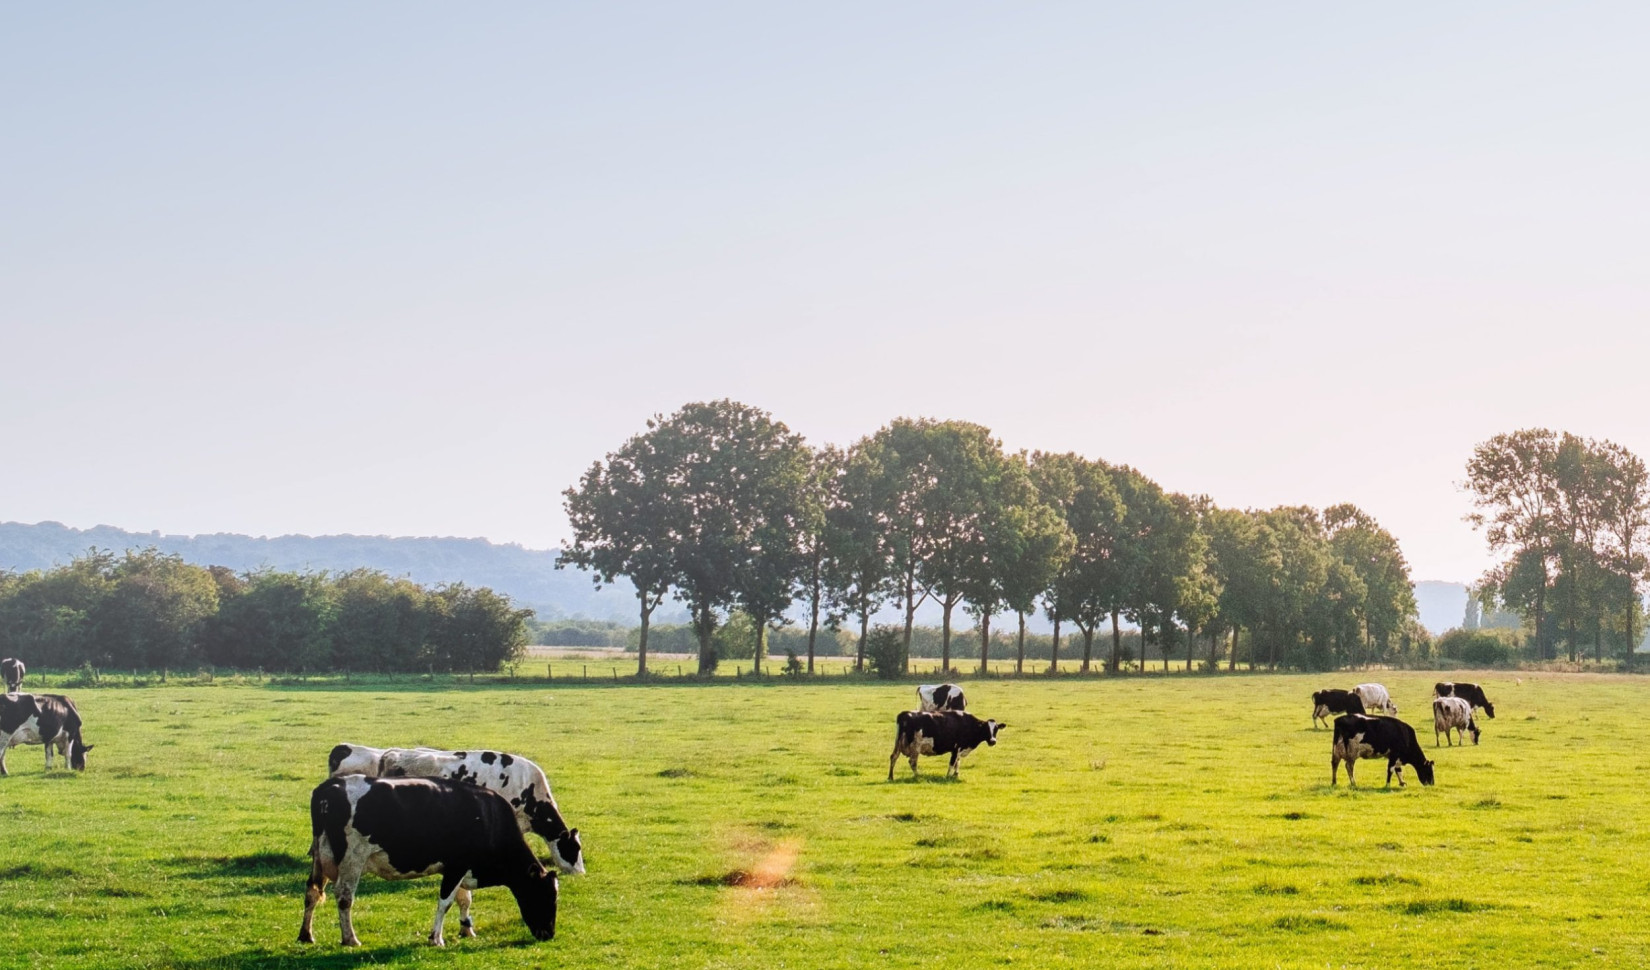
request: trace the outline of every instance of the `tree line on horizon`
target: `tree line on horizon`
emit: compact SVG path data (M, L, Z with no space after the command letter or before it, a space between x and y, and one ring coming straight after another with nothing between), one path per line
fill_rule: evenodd
M1475 504L1467 520L1484 533L1490 547L1501 560L1480 579L1473 592L1487 615L1507 610L1520 616L1533 660L1555 660L1562 642L1571 663L1583 659L1589 646L1596 662L1607 655L1630 656L1644 636L1644 614L1641 591L1650 563L1645 552L1650 539L1650 476L1642 459L1620 444L1537 428L1499 434L1478 445L1468 462L1463 486Z
M488 588L456 583L427 587L368 568L339 573L260 570L240 573L223 566L199 566L150 548L119 554L93 549L60 567L22 572L0 571L0 654L19 657L38 668L192 669L203 665L275 672L483 672L520 659L526 646L528 612Z
M906 668L917 608L930 599L941 608L941 665L951 670L953 619L959 608L974 621L982 669L990 654L993 618L1007 613L1018 618L1017 669L1024 669L1025 618L1040 609L1053 624L1050 665L1059 663L1062 627L1081 642L1081 667L1123 668L1123 622L1138 628L1142 669L1149 644L1164 658L1202 655L1213 669L1224 655L1231 670L1242 652L1250 664L1321 669L1393 659L1422 640L1407 564L1393 536L1355 505L1241 510L1221 508L1206 497L1171 493L1134 468L1068 453L1006 452L985 427L964 421L900 418L845 448L814 448L767 412L729 400L688 404L669 416L659 415L562 493L573 536L563 545L557 567L588 569L598 587L625 576L638 591L638 674L646 675L650 615L670 595L685 604L697 642L700 674L715 669L717 628L737 612L750 620L756 664L766 655L765 638L798 602L807 609L808 670L812 671L818 630L857 626L857 664L864 666L871 617L887 603L900 608L898 669Z

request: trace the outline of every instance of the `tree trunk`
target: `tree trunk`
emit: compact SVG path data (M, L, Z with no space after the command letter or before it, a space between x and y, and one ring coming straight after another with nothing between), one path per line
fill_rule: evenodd
M1170 672L1170 653L1173 640L1178 635L1178 629L1170 616L1166 614L1164 621L1160 628L1160 638L1162 642L1163 668L1166 674Z
M708 604L702 604L694 612L694 627L699 643L699 675L708 675L713 672L716 660L712 638L714 631L714 612Z
M1018 610L1018 636L1016 666L1016 675L1022 674L1025 652L1025 638L1026 634L1025 613Z
M760 675L762 661L766 652L766 642L767 622L765 617L752 616L753 620L756 620L756 632L753 656L753 675Z
M1084 639L1084 650L1081 671L1085 673L1089 672L1091 660L1094 624L1080 624Z
M951 618L954 604L946 601L943 605L942 628L942 672L948 674L950 670L949 659L950 654Z
M1049 671L1052 674L1058 672L1059 651L1060 643L1060 628L1061 622L1060 617L1055 616L1053 626L1053 631L1051 643L1051 661Z
M640 624L637 678L645 677L647 672L647 656L650 616L655 606L649 605L649 596L645 593L639 593L640 609Z
M1150 638L1151 624L1146 612L1143 608L1141 614L1141 629L1139 667L1140 672L1145 673L1147 654L1147 648Z
M905 584L905 615L904 620L902 673L907 671L911 650L912 635L916 605L915 595L916 591L914 575L914 563L907 565Z
M810 609L810 620L807 651L807 673L811 675L814 671L814 666L819 614L819 606L821 595L820 564L816 558L813 569L812 590Z
M865 655L865 650L868 633L869 607L867 603L862 600L860 612L861 620L857 649L857 654L855 666L856 672L863 672Z
M1218 673L1218 639L1219 635L1216 629L1212 627L1209 632L1210 652L1210 673Z
M980 671L982 675L988 672L989 668L990 622L991 616L987 610L982 609L981 622L981 662Z
M1121 637L1119 623L1119 610L1113 609L1110 615L1113 643L1113 647L1109 664L1109 672L1116 675L1119 671L1121 652Z
M1235 672L1239 646L1240 626L1234 623L1232 629L1232 639L1228 667L1229 672Z

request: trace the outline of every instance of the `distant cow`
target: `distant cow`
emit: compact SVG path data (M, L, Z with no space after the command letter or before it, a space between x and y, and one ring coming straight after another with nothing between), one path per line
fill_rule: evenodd
M1329 726L1329 715L1347 713L1362 714L1366 712L1361 698L1355 691L1338 689L1324 689L1313 693L1313 726L1315 730L1320 720L1324 722L1325 727Z
M1450 739L1450 730L1455 730L1464 744L1464 734L1470 732L1473 737L1475 745L1479 743L1480 732L1474 721L1472 704L1465 699L1457 696L1436 697L1433 702L1435 729L1435 748L1438 744L1438 736L1441 731L1445 739Z
M920 711L931 712L942 710L964 711L966 707L963 691L959 686L952 684L941 684L939 685L922 685L917 688L920 704Z
M469 910L471 890L500 884L513 891L523 919L536 940L554 938L559 887L555 873L544 868L527 844L509 803L496 792L473 785L426 778L372 779L357 774L324 781L312 792L312 869L306 888L304 914L298 942L313 943L312 917L329 881L336 883L342 946L359 946L351 917L357 883L366 871L388 879L407 879L436 874L442 875L439 899L429 943L444 946L443 923L449 907L458 902L462 935L475 936Z
M25 665L22 661L12 658L0 659L0 679L4 680L7 693L16 693L20 690L26 671Z
M565 874L584 874L585 867L579 833L564 822L544 772L531 760L512 754L490 751L446 751L430 748L372 748L360 745L338 744L329 755L329 767L333 777L359 773L371 777L430 777L478 785L501 793L516 810L521 831L535 833L547 843L556 864Z
M958 776L960 758L968 754L982 743L993 746L997 743L997 733L1006 725L992 720L982 720L970 714L956 711L919 712L906 710L897 716L897 731L887 779L893 780L895 762L902 756L908 757L915 777L919 755L951 755L947 775L953 777Z
M85 770L85 756L94 746L84 744L81 734L82 722L74 703L62 695L16 693L0 694L0 776L6 776L5 757L11 747L20 744L40 744L45 746L46 768L52 769L54 748L65 757L70 767L76 770Z
M1382 711L1394 715L1398 714L1398 707L1391 699L1389 693L1385 687L1379 684L1371 683L1357 685L1353 690L1359 695L1367 712Z
M1389 787L1395 772L1401 788L1405 786L1401 769L1404 764L1412 766L1423 785L1432 785L1434 781L1433 762L1426 759L1412 727L1394 717L1347 714L1335 719L1332 746L1332 785L1336 784L1338 765L1344 760L1347 765L1349 785L1355 785L1354 764L1358 758L1386 758L1388 763L1386 783Z
M1469 702L1472 706L1484 709L1487 717L1493 719L1495 715L1493 706L1488 700L1480 686L1472 683L1448 682L1435 683L1435 697L1459 697Z

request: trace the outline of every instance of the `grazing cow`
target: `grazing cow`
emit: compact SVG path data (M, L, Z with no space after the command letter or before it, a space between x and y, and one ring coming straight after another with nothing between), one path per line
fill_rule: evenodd
M967 706L962 689L955 684L941 684L939 685L922 685L917 688L920 704L920 711L931 712L942 710L964 711Z
M1385 687L1379 684L1372 683L1358 684L1353 690L1360 696L1366 711L1371 712L1380 710L1393 715L1398 714L1398 707L1391 699L1389 693Z
M45 746L46 768L53 768L53 747L64 756L71 768L82 771L86 768L85 755L95 746L84 744L81 734L82 722L74 703L62 695L16 693L0 694L0 776L6 776L5 757L11 747L20 744L40 744Z
M1448 682L1435 683L1435 697L1459 697L1469 702L1472 706L1483 708L1487 716L1492 719L1495 717L1494 707L1488 700L1480 686L1472 683Z
M1324 722L1325 727L1329 726L1329 715L1334 714L1351 713L1364 714L1365 710L1361 697L1354 691L1338 689L1325 689L1313 693L1313 726L1315 730L1320 720Z
M1006 724L992 720L981 720L973 715L957 711L915 712L907 711L897 715L897 731L887 780L893 781L895 763L901 755L908 757L915 777L919 755L951 755L947 776L957 777L960 758L968 754L982 743L993 746L997 743L997 734Z
M1413 728L1404 722L1392 717L1346 714L1335 719L1332 745L1332 785L1336 784L1338 766L1343 759L1347 764L1349 784L1355 786L1354 763L1359 758L1387 758L1388 764L1386 783L1389 787L1395 772L1401 787L1405 787L1401 769L1404 764L1412 765L1422 785L1432 785L1434 781L1433 762L1425 758Z
M1464 698L1455 696L1437 697L1433 702L1435 730L1435 748L1438 744L1438 735L1441 731L1445 739L1449 739L1451 729L1455 730L1464 745L1465 732L1470 732L1474 739L1475 746L1479 743L1480 732L1474 721L1472 704ZM1455 745L1452 739L1449 744Z
M443 923L449 907L458 902L462 936L475 936L469 912L470 892L476 888L503 885L513 892L523 919L536 940L554 938L559 887L555 872L546 869L528 846L508 802L496 792L474 785L427 778L370 779L359 774L325 780L312 792L312 869L306 888L304 914L298 942L313 943L312 917L329 881L336 883L342 946L359 946L350 915L358 882L366 871L388 879L407 879L436 874L442 875L439 899L429 943L444 947Z
M585 868L579 831L566 825L543 771L533 762L518 755L491 751L446 751L430 748L398 748L378 749L359 745L338 744L328 757L332 777L357 773L373 777L430 777L478 785L501 793L516 810L521 831L535 833L547 842L556 865L566 874L584 874Z
M16 693L20 690L26 671L26 667L22 661L12 658L0 659L0 676L4 681L7 693Z

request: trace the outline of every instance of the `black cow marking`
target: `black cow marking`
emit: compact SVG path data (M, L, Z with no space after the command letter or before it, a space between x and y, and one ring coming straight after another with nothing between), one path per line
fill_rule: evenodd
M1354 765L1359 758L1386 758L1388 765L1386 783L1389 787L1395 773L1401 787L1405 787L1401 765L1413 766L1421 783L1429 786L1434 783L1433 762L1426 758L1412 727L1395 717L1346 714L1335 719L1332 743L1332 785L1336 784L1339 764L1346 761L1349 784L1355 786Z
M500 763L502 768L509 768L515 759L509 754L505 753L500 755Z
M500 884L512 890L524 920L536 940L554 938L558 888L556 875L542 866L526 842L512 810L497 792L428 778L375 779L352 774L323 782L312 794L312 863L299 942L313 942L313 914L329 882L336 882L342 945L359 946L352 919L353 900L360 877L369 871L389 880L440 874L443 880L429 943L444 946L442 929L446 911L457 902L462 935L474 936L470 914L471 890Z
M492 764L497 758L496 754L491 751L484 751L479 756L481 761L485 764Z
M9 693L0 696L0 776L8 775L4 759L10 748L19 744L39 744L45 747L46 768L53 768L53 750L63 755L72 769L85 770L85 756L94 746L85 744L81 736L82 722L74 703L64 695Z
M896 716L896 738L890 760L888 780L893 781L895 763L902 755L908 758L915 777L919 755L951 755L947 775L951 777L958 777L960 758L967 755L982 743L993 747L997 741L996 734L1006 725L992 720L982 720L971 714L957 711L939 711L929 712L905 711Z
M1365 714L1365 709L1361 696L1354 690L1326 689L1315 692L1312 696L1313 708L1313 726L1316 730L1321 719L1328 726L1329 715L1346 713Z
M1474 707L1483 709L1488 718L1494 719L1495 711L1480 685L1471 683L1451 682L1435 683L1435 696L1440 697L1454 696L1465 700Z

